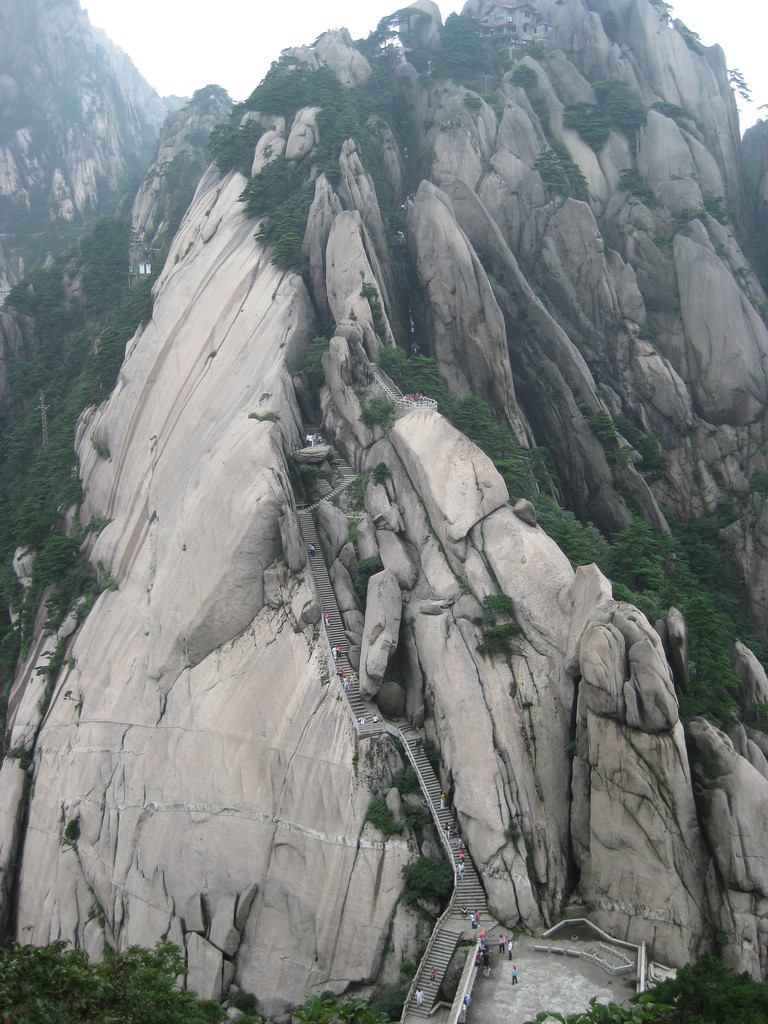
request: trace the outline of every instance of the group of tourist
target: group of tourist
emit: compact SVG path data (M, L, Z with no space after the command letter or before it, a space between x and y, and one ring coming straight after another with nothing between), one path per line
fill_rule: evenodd
M488 935L484 932L480 932L476 951L475 964L483 967L485 976L490 976L490 951L488 947ZM511 963L514 947L514 940L511 935L507 940L504 935L500 934L498 939L499 955L503 958L505 951ZM518 981L516 964L512 963L511 985L516 985ZM473 916L473 928L477 927L476 918Z
M312 447L323 442L322 436L318 434L306 434L306 447Z
M404 400L413 404L419 404L423 403L426 399L425 395L421 393L411 393L403 396Z

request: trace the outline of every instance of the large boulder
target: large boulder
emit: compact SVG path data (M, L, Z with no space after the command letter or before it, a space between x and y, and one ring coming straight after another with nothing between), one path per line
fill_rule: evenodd
M364 628L360 659L360 691L362 695L374 697L378 692L388 665L397 647L402 609L402 602L399 583L395 574L390 568L369 577Z
M504 319L484 269L471 243L457 222L448 195L429 182L423 181L408 208L409 244L419 279L427 300L428 317L427 328L431 348L439 362L443 379L460 394L473 393L487 399L510 424L517 418L517 406L509 360Z
M463 561L466 556L468 533L479 521L507 502L508 494L503 479L487 456L437 412L407 413L395 423L390 434L391 442L422 498L434 528L447 551Z
M768 781L743 757L736 752L731 741L725 734L703 719L697 718L690 723L688 733L696 801L708 845L727 888L768 897L768 852L765 848L764 837L768 828Z
M730 662L731 667L740 682L737 698L740 705L745 711L753 711L756 705L768 703L768 677L761 663L750 649L738 639L734 644Z

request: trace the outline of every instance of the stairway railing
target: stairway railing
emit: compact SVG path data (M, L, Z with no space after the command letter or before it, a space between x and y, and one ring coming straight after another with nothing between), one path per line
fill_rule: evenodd
M437 411L438 407L436 400L421 395L411 398L404 396L397 386L380 368L373 365L373 378L378 387L382 390L387 398L396 408L411 411Z

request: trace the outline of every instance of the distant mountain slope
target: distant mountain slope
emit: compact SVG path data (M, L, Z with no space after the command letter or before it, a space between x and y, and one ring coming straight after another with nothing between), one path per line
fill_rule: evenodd
M166 110L160 98L141 77L128 58L100 32L94 33L77 0L4 0L0 6L0 102L0 291L6 291L23 273L64 251L97 216L110 212L132 179L138 184L149 163Z

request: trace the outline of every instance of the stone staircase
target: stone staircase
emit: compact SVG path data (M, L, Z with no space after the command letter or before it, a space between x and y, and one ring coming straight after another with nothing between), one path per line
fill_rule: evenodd
M460 852L458 846L459 834L449 806L441 807L442 790L432 765L424 753L419 733L409 726L398 728L387 722L387 731L399 738L416 773L454 872L454 892L450 905L438 921L416 974L404 1006L402 1021L409 1017L427 1017L431 1015L446 969L466 928L470 927L470 919L462 913L461 907L466 906L469 912L479 911L484 926L489 925L489 914L485 892L465 843L464 870L459 877ZM420 1006L416 997L417 989L424 993ZM437 971L433 982L432 977L433 967ZM450 829L450 836L446 830L447 825Z
M302 533L308 549L310 544L315 546L315 554L307 556L323 612L325 634L330 648L339 647L342 652L334 663L336 671L342 669L344 673L343 683L338 674L336 681L341 688L345 701L358 733L367 734L385 731L386 725L377 710L360 696L359 680L349 661L348 654L349 642L321 550L312 514L314 506L298 510L297 514ZM381 719L377 724L372 721L374 714ZM350 469L351 479L356 478Z
M384 720L376 708L360 696L359 680L348 659L349 642L321 550L312 514L319 501L296 512L306 545L314 545L315 553L308 558L324 616L326 637L330 648L337 646L342 650L334 666L344 670L344 684L338 674L335 682L341 689L348 711L359 735L372 735L387 732L400 742L416 774L454 873L454 892L449 906L437 922L404 1004L402 1022L428 1017L433 1010L448 965L471 920L460 911L464 905L469 912L480 911L481 926L487 930L491 925L485 893L466 844L463 872L459 872L460 858L458 828L447 802L441 807L442 789L434 770L423 749L421 734L409 725L398 725ZM357 477L345 461L336 456L333 463L342 475L342 481L326 498L340 492ZM417 989L424 994L420 1006L416 996ZM374 713L380 720L373 722Z
M300 506L300 508L309 511L315 510L322 500L328 500L347 488L356 479L357 475L350 465L335 452L332 458L332 467L341 474L341 478L329 493L306 506Z

